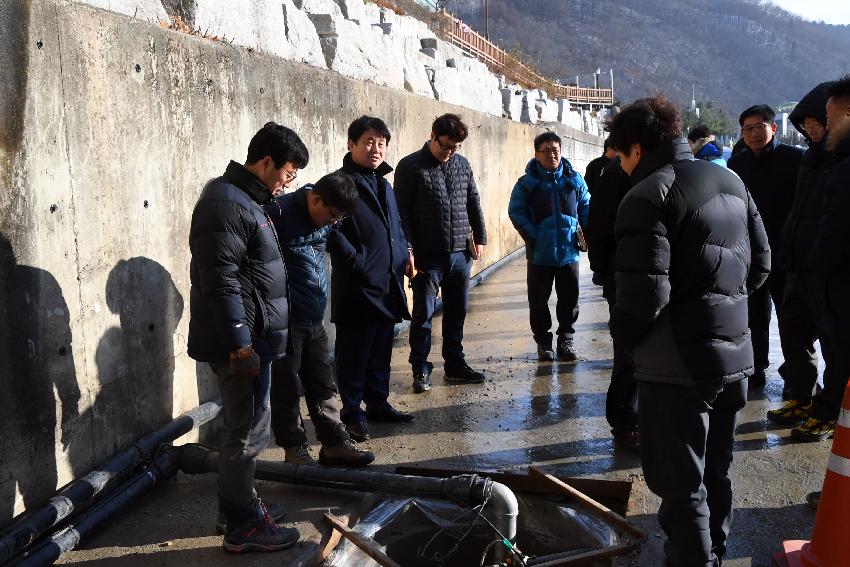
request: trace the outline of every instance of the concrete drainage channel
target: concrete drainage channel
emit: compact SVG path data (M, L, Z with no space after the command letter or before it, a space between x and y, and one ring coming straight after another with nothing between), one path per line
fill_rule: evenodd
M312 562L330 567L402 566L413 567L438 565L446 567L596 565L634 550L645 535L619 514L598 501L603 500L625 511L631 487L629 482L558 478L531 466L527 475L410 468L398 469L395 473L293 465L280 462L258 461L255 476L262 480L336 490L371 493L362 507L345 518L324 515L332 529L327 531ZM101 524L178 470L191 475L217 471L218 452L208 447L193 444L171 447L171 441L214 418L220 410L218 402L211 402L181 416L99 466L88 475L67 485L41 509L24 512L0 536L0 565L42 566L51 564L97 530Z

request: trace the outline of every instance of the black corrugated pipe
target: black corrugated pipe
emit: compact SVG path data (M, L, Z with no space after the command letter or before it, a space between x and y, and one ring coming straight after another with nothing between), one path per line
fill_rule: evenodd
M100 524L112 515L127 506L154 487L159 481L177 473L180 448L163 446L151 464L138 473L134 475L97 503L78 515L74 522L55 534L48 540L37 546L12 564L16 567L40 567L53 564L63 554L73 549Z
M221 402L215 399L181 415L162 428L143 437L132 446L126 449L97 466L83 478L73 481L56 494L44 507L30 512L25 512L0 536L0 566L24 549L48 530L73 513L76 509L92 500L109 483L127 476L143 461L151 458L159 446L172 441L216 417L221 409Z
M378 492L384 491L405 494L415 494L451 500L463 506L475 506L484 502L490 495L494 481L475 475L463 475L447 478L426 477L389 473L314 466L295 465L283 462L274 462L258 460L255 475L256 479L355 491ZM181 449L180 470L185 473L194 474L218 471L218 452L206 446L186 443Z

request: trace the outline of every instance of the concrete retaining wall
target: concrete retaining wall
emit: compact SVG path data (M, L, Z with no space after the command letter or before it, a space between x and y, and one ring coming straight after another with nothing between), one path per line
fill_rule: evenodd
M348 122L365 112L385 118L394 134L387 158L392 165L426 141L433 118L449 110L462 113L472 132L462 151L475 167L491 238L477 272L520 246L506 215L509 191L532 154L531 141L538 128L345 77L331 71L180 33L101 9L60 0L8 0L0 8L0 185L0 386L0 526L26 506L37 505L63 484L135 439L215 393L207 370L185 354L188 320L188 228L192 209L204 181L221 173L230 158L243 161L251 135L267 120L275 120L298 130L312 152L309 166L299 173L299 182L312 181L341 165ZM599 138L560 126L565 152L581 168L600 152Z

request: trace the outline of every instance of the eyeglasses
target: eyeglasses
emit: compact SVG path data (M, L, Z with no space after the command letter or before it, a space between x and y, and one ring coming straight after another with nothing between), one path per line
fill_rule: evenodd
M350 215L347 213L341 213L337 211L330 207L326 206L328 212L332 215L328 222L331 224L337 224L341 222L346 219Z
M762 123L757 125L753 125L742 128L742 132L745 134L752 134L758 131L771 126L767 123Z
M289 183L293 181L297 178L297 171L291 171L283 170L283 172L286 176L286 183Z
M536 153L546 154L553 155L559 155L561 150L558 148L546 148L548 149L544 149L536 150Z
M457 152L462 147L462 143L452 144L445 144L441 142L437 139L434 139L442 150L448 152Z

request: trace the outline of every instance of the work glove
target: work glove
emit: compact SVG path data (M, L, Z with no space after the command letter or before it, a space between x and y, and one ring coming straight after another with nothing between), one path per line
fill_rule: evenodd
M247 345L230 353L229 357L230 361L230 369L232 374L238 377L248 379L254 379L259 375L260 369L260 359L253 349L251 345Z

